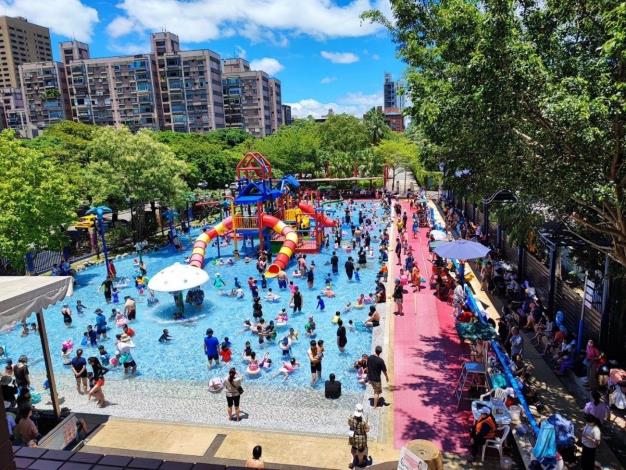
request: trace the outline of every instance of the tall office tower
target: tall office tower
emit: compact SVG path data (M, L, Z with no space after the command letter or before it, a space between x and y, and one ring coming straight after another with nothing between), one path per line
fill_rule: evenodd
M213 51L207 50L180 51L178 36L167 31L151 34L152 52L156 66L160 103L161 128L184 132L203 132L225 127L225 119L220 56Z
M281 107L282 118L284 125L290 125L292 122L291 106L283 104Z
M71 114L65 69L62 63L52 61L23 64L19 66L19 72L22 96L26 105L26 136L31 137L37 136L46 126L71 118Z
M383 109L393 108L397 108L396 91L396 84L393 80L393 76L389 73L385 73L384 77L384 100Z
M223 60L223 80L226 123L226 127L234 127L244 129L251 134L258 137L262 137L272 133L269 77L266 72L250 70L250 65L246 60L239 58Z
M69 92L74 119L81 122L92 124L120 126L124 125L135 131L142 128L158 129L159 125L156 86L152 63L153 57L150 53L131 56L71 60L67 67L68 75Z
M20 88L19 65L26 63L52 61L52 53L50 39L50 34L48 28L29 23L25 18L17 17L0 16L0 88Z
M270 99L270 111L271 127L272 133L276 132L280 126L285 124L282 114L282 101L281 84L280 80L271 77L269 81Z

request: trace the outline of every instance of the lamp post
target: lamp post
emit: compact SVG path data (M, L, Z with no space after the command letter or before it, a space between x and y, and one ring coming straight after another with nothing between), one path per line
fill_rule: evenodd
M234 202L234 196L230 195L225 195L223 198L230 201L230 209L232 221L233 241L234 244L233 257L238 260L240 256L239 255L237 240L236 227L235 207Z
M98 207L93 207L88 210L87 214L95 215L97 223L98 231L100 235L102 242L102 247L105 260L105 264L107 276L108 277L112 274L110 268L110 262L108 256L108 251L105 238L104 215L105 214L113 212L109 207L105 206L96 206Z

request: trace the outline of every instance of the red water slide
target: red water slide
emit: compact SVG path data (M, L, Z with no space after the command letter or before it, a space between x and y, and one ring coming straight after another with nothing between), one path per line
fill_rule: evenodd
M316 212L314 207L304 203L300 202L298 206L303 213L309 216L314 218L317 223L324 227L334 227L338 224L336 221L331 219L320 212Z

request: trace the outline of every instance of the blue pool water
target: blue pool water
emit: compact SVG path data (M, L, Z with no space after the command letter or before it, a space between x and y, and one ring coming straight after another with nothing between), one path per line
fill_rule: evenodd
M73 297L66 299L72 309L73 323L70 329L64 325L59 303L44 312L57 380L66 380L74 376L61 361L61 343L70 337L77 349L88 324L95 324L95 308L102 308L108 318L113 306L123 310L123 296L132 295L137 301L137 320L129 324L136 331L134 355L139 373L135 379L206 381L215 376L224 376L232 364L243 374L246 366L241 357L245 341L250 340L259 360L267 351L274 362L272 369L255 378L245 378L260 383L273 383L285 387L309 387L310 375L307 353L309 339L303 332L309 315L313 315L317 325L317 339L324 340L326 349L323 362L323 378L333 371L346 390L358 390L362 388L351 365L360 355L371 351L371 332L361 327L348 334L348 344L344 353L339 352L336 342L336 325L331 323L332 316L349 302L353 303L359 294L373 291L375 277L378 270L378 242L371 241L376 258L368 258L367 266L361 269L361 282L348 282L342 264L352 255L356 265L356 253L348 254L342 249L337 250L339 257L339 275L332 277L336 298L324 298L327 307L323 313L315 308L326 274L331 272L329 261L333 249L331 236L331 248L319 254L307 254L307 260L316 264L314 289L308 289L305 279L296 279L291 276L295 263L291 262L287 270L290 277L303 293L303 315L289 316L289 327L278 330L278 339L292 327L300 333L300 340L292 345L292 354L303 366L285 382L273 377L281 364L282 354L276 342L259 347L257 336L241 330L244 319L252 319L251 296L246 283L249 276L258 277L254 260L248 264L241 260L233 266L215 266L217 250L213 245L208 251L205 269L210 275L210 281L204 285L205 301L200 309L186 305L186 321L172 321L174 306L172 295L158 292L159 305L152 307L147 306L147 294L140 297L133 284L120 290L120 305L106 304L99 288L104 278L104 265L87 268L78 274ZM0 345L7 349L9 357L15 362L21 353L28 356L31 371L44 372L44 366L39 337L34 333L22 338L19 324L13 331L0 334ZM203 348L203 339L207 328L212 328L220 342L227 336L233 345L233 359L230 364L209 370ZM143 256L149 277L174 262L182 262L190 254L193 241L185 240L185 252L176 252L170 247ZM212 281L218 271L230 289L236 276L242 283L246 296L242 301L218 295ZM268 287L282 296L278 303L262 302L265 321L274 319L282 307L288 307L290 295L288 290L279 292L276 281L268 279ZM118 276L132 278L134 271L132 255L115 261ZM384 226L380 218L382 211L376 202L365 202L364 213L366 217L376 212L379 218L371 233L378 235ZM356 324L367 320L368 306L341 315L346 327L350 318ZM122 331L109 319L109 339L102 342L109 353L115 353L114 335ZM166 327L174 339L169 343L159 343L158 338ZM107 377L111 380L124 378L121 368L112 368ZM77 314L75 306L79 298L87 308L82 316ZM97 355L97 347L83 347L86 356ZM229 257L233 250L232 246L221 249L222 258ZM349 226L344 226L344 244L351 239ZM335 218L343 215L343 210L338 208ZM28 321L35 322L34 314ZM260 297L266 293L260 288Z

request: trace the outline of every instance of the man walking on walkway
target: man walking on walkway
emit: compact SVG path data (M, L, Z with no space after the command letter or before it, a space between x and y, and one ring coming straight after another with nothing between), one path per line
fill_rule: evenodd
M375 346L375 355L369 355L367 362L367 375L368 381L371 385L373 390L373 405L375 408L379 406L379 400L382 393L381 374L384 374L386 381L389 382L386 365L384 361L380 356L382 352L382 346Z

